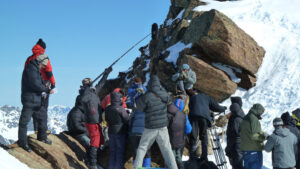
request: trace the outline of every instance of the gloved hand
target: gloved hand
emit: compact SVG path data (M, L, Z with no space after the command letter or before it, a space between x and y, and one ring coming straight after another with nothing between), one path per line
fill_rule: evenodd
M187 73L183 71L182 74L183 80L187 79L188 77Z
M227 107L225 106L223 106L226 111L227 109Z
M141 93L144 94L144 92L143 88L137 88L136 91L137 93Z
M112 71L112 67L111 66L107 68L106 68L104 72L104 74L108 74Z

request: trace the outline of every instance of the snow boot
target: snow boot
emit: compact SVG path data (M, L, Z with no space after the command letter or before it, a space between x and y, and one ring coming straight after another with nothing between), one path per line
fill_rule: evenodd
M89 169L98 169L97 164L97 150L99 150L95 147L91 146L88 151L87 158L88 156L88 163L87 165Z
M143 167L151 167L151 158L144 158L143 163Z

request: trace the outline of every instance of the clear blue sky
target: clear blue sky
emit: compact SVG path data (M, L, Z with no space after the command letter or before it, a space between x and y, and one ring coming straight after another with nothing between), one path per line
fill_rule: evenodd
M60 105L73 106L81 81L85 77L89 77L94 78L113 62L118 57L139 40L151 32L151 26L155 21L159 24L163 23L169 9L170 4L169 0L125 0L109 1L91 0L87 1L81 0L51 0L46 1L34 0L24 0L20 1L12 0L1 0L0 5L0 76L1 80L0 95L0 105L7 105L21 106L20 96L21 92L21 78L26 58L32 54L31 50L39 38L43 38L47 45L46 51L51 61L58 91L58 93L51 96L50 105ZM113 71L110 77L116 77L119 71L127 70L134 60L139 54L138 48L148 43L150 39L148 38L113 67Z

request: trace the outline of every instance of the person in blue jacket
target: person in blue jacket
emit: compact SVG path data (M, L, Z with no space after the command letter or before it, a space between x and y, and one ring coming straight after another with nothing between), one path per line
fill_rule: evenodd
M135 105L135 100L140 96L146 92L146 89L142 83L142 79L140 77L136 77L134 81L128 89L129 105L130 107L134 107Z
M133 155L133 159L135 160L136 155L140 140L145 128L145 113L140 111L135 111L130 119L129 126L129 141L130 139ZM128 95L130 100L129 105L130 107L134 107L136 101L142 94L146 92L146 88L143 86L141 78L137 77L134 82L128 90ZM151 152L150 148L147 152L143 162L143 167L151 167Z

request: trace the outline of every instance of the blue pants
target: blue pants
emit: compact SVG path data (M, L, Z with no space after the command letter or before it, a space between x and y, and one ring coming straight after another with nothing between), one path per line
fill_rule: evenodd
M125 134L109 134L109 146L110 152L109 165L109 169L124 169L124 158L126 142L126 138Z
M262 151L243 151L243 155L244 169L261 169L263 164L263 160Z

